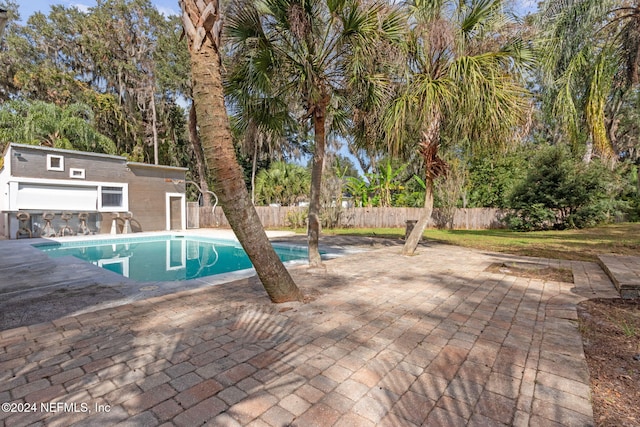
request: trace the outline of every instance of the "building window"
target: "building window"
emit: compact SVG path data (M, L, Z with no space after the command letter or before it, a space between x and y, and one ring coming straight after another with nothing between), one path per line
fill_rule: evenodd
M64 171L64 158L63 156L48 154L47 157L47 170L54 171Z
M70 169L70 178L83 179L85 179L85 169L71 168Z
M102 208L120 208L124 207L123 187L109 187L105 186L101 188L101 192Z

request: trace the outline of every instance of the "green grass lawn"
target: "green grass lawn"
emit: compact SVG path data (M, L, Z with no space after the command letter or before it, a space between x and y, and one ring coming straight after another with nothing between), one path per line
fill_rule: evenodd
M516 232L508 230L439 230L431 229L425 231L424 238L427 240L496 252L502 252L520 255L586 261L596 261L596 254L603 253L613 253L629 255L640 255L640 223L624 223L603 226L595 228L579 230L548 231L534 232ZM324 234L368 236L399 239L404 236L404 229L336 229L334 230L323 230Z

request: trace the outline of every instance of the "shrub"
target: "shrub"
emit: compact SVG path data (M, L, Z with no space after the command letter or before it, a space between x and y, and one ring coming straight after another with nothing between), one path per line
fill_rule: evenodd
M469 177L467 185L468 193L468 207L486 207L509 208L509 195L518 180L526 171L527 158L528 152L523 148L519 151L499 156L478 156L472 159L469 168Z
M297 210L292 210L287 213L286 218L287 223L290 228L297 229L301 228L306 227L306 223L308 214L308 209L301 209Z
M549 228L555 223L556 216L553 210L546 207L541 203L535 203L529 206L525 206L513 213L506 214L505 221L510 229L521 231L526 231L541 230Z
M552 147L542 151L533 160L526 176L522 182L516 186L510 198L511 207L516 211L506 217L506 223L510 228L523 231L548 229L581 228L594 226L604 221L610 216L611 208L609 193L612 173L597 161L587 165L571 158L567 150L561 147Z

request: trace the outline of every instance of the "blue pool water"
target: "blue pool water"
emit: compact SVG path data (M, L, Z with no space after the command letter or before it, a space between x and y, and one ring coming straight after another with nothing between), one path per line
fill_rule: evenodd
M168 281L192 279L252 268L250 260L238 242L195 237L191 236L159 236L151 237L101 240L77 242L46 243L33 245L51 257L56 258L70 255L122 275L138 281ZM287 246L273 246L282 261L302 260L308 257L306 249Z

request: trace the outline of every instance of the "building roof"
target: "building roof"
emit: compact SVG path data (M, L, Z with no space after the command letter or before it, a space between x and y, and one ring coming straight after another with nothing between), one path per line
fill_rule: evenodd
M25 144L9 143L5 148L3 155L3 157L6 155L10 147L24 149L30 149L44 151L54 153L81 155L91 157L106 158L126 162L126 166L143 167L174 170L181 171L187 171L189 168L163 165L156 165L138 162L128 162L126 157L108 154L89 152L76 150L72 150Z
M54 153L63 153L79 155L83 155L91 157L110 158L110 159L126 161L126 157L114 155L99 153L88 152L84 151L55 148L43 146L23 144L13 143L9 143L5 149L3 156L4 157L10 148L30 149L35 150L44 151Z
M127 166L139 167L144 168L157 168L173 170L180 171L185 171L189 170L188 168L184 167L180 167L164 165L157 165L145 163L135 162L127 162Z

